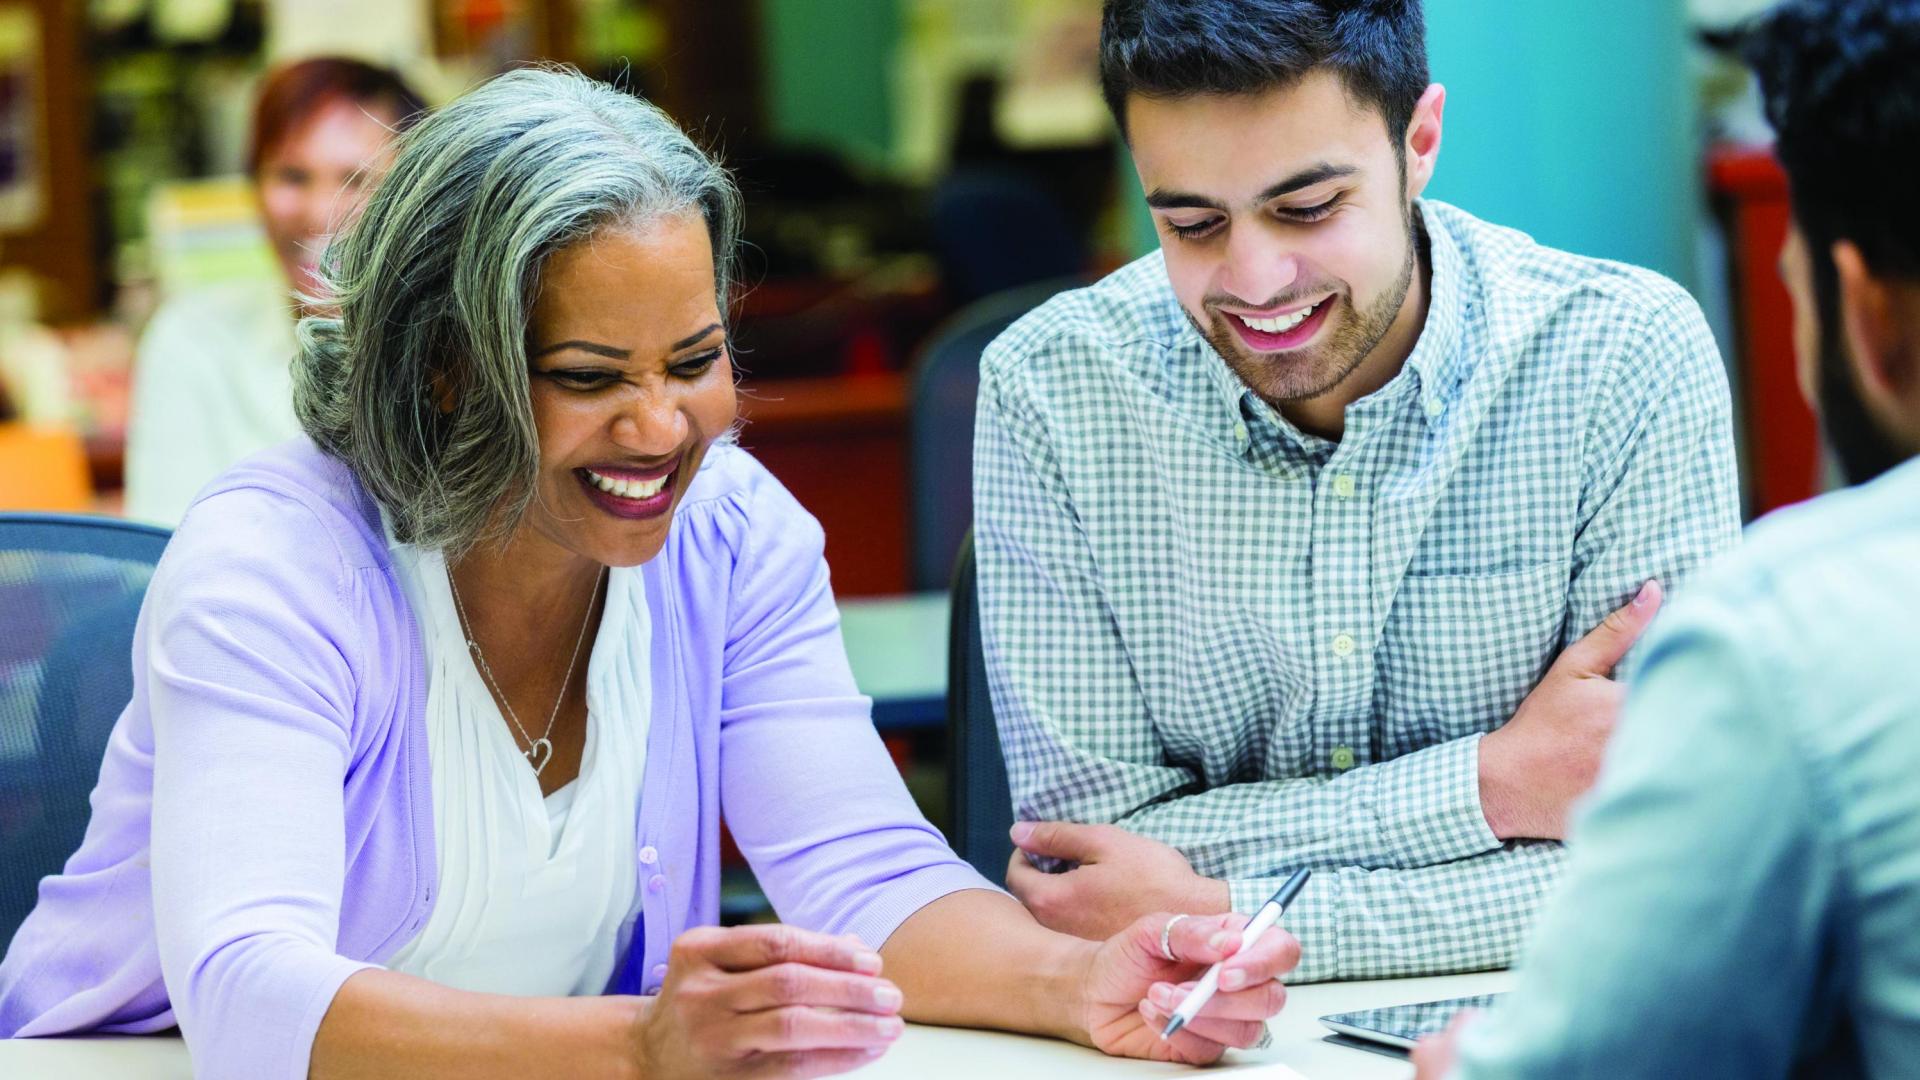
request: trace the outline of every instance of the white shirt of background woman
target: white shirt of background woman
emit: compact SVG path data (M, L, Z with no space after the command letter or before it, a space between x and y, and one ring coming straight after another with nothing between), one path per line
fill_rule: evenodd
M612 568L598 636L586 661L588 720L580 776L544 799L517 732L509 725L469 655L441 554L391 542L396 572L421 630L428 670L426 715L438 868L438 892L426 924L385 966L460 989L531 996L602 994L632 939L639 910L636 842L638 809L650 716L650 620L639 570ZM548 718L521 717L537 737ZM555 636L571 640L579 625L554 628Z
M138 345L129 404L125 510L129 517L177 527L194 494L226 469L251 454L301 434L292 406L291 362L296 349L294 307L285 281L276 274L267 279L230 282L187 291L167 299L148 324Z

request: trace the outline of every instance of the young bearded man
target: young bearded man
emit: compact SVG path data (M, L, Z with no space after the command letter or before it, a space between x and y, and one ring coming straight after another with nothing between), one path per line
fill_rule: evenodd
M1621 692L1608 677L1673 585L1738 536L1737 487L1725 370L1694 301L1649 271L1557 252L1420 195L1437 166L1445 92L1427 80L1422 9L1415 0L1108 0L1102 33L1102 77L1161 235L1161 249L1091 287L1054 299L1010 329L983 357L975 467L977 539L987 662L1018 818L1008 885L1049 926L1098 937L1150 911L1252 911L1293 868L1317 871L1286 920L1304 948L1296 979L1363 978L1504 966L1559 867L1566 808L1590 783Z
M1749 39L1790 186L1793 228L1780 263L1793 303L1801 379L1852 489L1765 521L1740 553L1702 578L1650 639L1605 770L1580 823L1566 882L1544 915L1517 989L1484 1020L1467 1022L1456 1080L1543 1080L1659 1076L1734 1080L1920 1076L1920 682L1920 379L1920 204L1913 187L1920 146L1920 0L1794 0L1766 16ZM1446 1075L1455 1047L1446 1040L1420 1050L1421 1077Z

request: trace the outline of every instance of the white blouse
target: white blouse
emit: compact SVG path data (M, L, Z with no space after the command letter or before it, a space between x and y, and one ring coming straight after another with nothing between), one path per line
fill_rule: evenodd
M637 570L613 568L599 632L586 664L588 718L579 777L544 799L521 745L470 656L454 604L444 559L439 553L391 542L397 574L422 631L428 674L426 714L439 885L430 916L418 934L387 961L387 967L461 989L521 995L589 995L603 992L632 940L639 911L635 837L650 715L650 623L642 578ZM521 718L537 736L547 717ZM569 637L575 626L555 629Z

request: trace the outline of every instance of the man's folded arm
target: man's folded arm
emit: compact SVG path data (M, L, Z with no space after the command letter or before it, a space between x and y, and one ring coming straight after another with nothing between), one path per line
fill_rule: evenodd
M1479 798L1478 751L1480 736L1474 735L1429 747L1394 759L1358 766L1335 776L1246 782L1162 799L1123 813L1115 823L1183 851L1200 874L1218 879L1265 875L1277 867L1343 864L1376 869L1408 869L1454 862L1500 849L1501 843L1488 824Z
M1390 978L1504 968L1513 961L1543 899L1557 879L1566 854L1561 844L1545 841L1513 841L1496 850L1451 863L1426 867L1374 869L1338 865L1316 866L1306 888L1285 915L1284 925L1301 942L1302 961L1288 982ZM1255 912L1297 865L1276 860L1273 874L1228 879L1232 908L1242 912Z
M1499 847L1479 809L1476 736L1329 777L1263 781L1200 792L1194 771L1169 762L1117 626L1041 415L991 362L983 367L975 448L977 555L987 667L1013 798L1020 818L1121 824L1189 852L1200 872L1222 877L1274 867L1276 853L1305 865L1419 866L1458 859Z

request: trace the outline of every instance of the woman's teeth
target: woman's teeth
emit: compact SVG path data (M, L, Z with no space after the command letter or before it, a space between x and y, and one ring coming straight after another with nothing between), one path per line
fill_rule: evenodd
M658 493L672 476L671 472L648 481L629 481L606 477L589 469L584 471L596 487L603 491L621 498L637 500L650 498Z
M1319 305L1316 304L1287 315L1273 318L1256 318L1240 316L1241 320L1251 329L1268 334L1278 334L1287 332L1304 322Z

